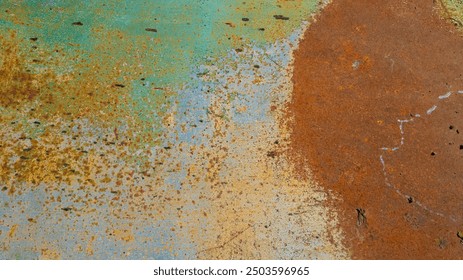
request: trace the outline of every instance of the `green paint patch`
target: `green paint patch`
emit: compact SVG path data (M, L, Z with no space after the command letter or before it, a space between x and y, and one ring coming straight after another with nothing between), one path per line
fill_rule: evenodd
M10 27L19 32L23 38L35 38L46 47L61 48L69 55L79 53L80 59L87 59L106 52L115 60L142 54L143 63L151 68L159 86L170 86L185 82L188 78L192 62L201 63L205 58L219 56L232 49L239 49L252 42L258 44L268 43L286 37L317 9L319 1L285 1L281 0L269 1L260 0L250 1L221 1L213 0L191 1L187 0L171 1L155 1L135 0L130 2L113 0L107 1L92 0L83 2L69 1L49 1L27 0L19 3L9 0L1 2L0 7L3 12L0 18L1 25ZM93 58L92 63L103 62ZM80 65L77 60L74 64Z
M262 46L288 36L319 7L319 1L285 0L224 1L212 0L193 1L189 0L130 1L108 0L70 1L6 0L0 2L0 28L1 43L0 66L2 86L0 107L3 116L8 116L8 122L20 119L37 120L44 124L58 117L69 122L81 119L89 120L92 126L108 129L127 126L126 134L134 140L130 144L135 151L139 146L159 144L167 114L176 100L175 91L191 81L193 75L200 76L209 73L192 73L197 65L203 65L232 51L240 52L249 45ZM34 138L47 131L32 126Z
M448 20L452 21L453 24L460 29L463 28L463 1L461 0L442 0L442 1L445 6L445 8L447 15L443 15L446 16Z

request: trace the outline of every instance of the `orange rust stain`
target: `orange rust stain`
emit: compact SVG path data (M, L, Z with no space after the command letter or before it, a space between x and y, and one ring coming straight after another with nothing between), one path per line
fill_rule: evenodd
M86 253L88 256L92 256L94 253L93 244L96 238L94 237L96 236L91 236L90 240L87 245L86 249Z
M134 72L136 82L149 71L141 68L141 57L131 57L124 60L115 60L111 58L112 51L122 48L133 54L135 50L131 43L119 42L121 34L109 32L98 35L107 37L105 43L95 47L101 55L90 55L88 59L83 59L83 53L78 51L74 54L67 53L61 49L45 50L42 46L37 47L35 40L26 41L36 48L29 52L25 43L18 38L13 30L8 37L0 37L0 107L4 107L7 114L0 116L1 121L8 127L2 134L0 178L7 185L2 189L11 195L17 192L17 182L24 182L36 185L42 183L50 184L54 182L79 183L93 188L99 183L108 183L108 176L104 177L100 182L95 176L104 172L103 166L111 166L107 157L114 156L126 158L126 162L132 162L131 155L123 151L127 147L135 148L140 143L152 142L155 137L150 133L139 133L142 121L135 117L129 117L124 119L132 129L122 135L115 127L121 123L117 116L131 116L133 113L123 113L120 104L131 105L130 91ZM71 125L78 119L87 119L90 126L98 127L102 129L109 128L115 132L107 136L98 143L89 144L85 146L75 146L72 141L87 136L71 131ZM97 145L114 146L103 154ZM41 62L40 72L30 64L33 60ZM32 137L31 130L41 131ZM146 44L140 48L147 50ZM62 71L69 67L73 70ZM114 85L123 84L123 88ZM19 138L12 135L19 134Z
M57 260L61 259L60 254L56 251L48 248L45 248L41 249L41 254L40 259L43 260Z
M13 238L15 235L16 231L18 227L18 225L13 225L10 229L8 233L8 237L11 238Z
M132 231L127 229L117 229L113 231L112 234L114 236L118 239L127 242L133 242L135 238Z
M18 45L14 43L16 36L12 31L9 38L0 37L0 43L1 47L0 58L0 106L7 107L17 107L23 103L32 101L36 98L40 91L40 83L38 75L29 73L25 67L25 63L19 54L19 49Z
M342 198L341 202L333 206L341 211L341 225L347 236L345 241L356 259L416 259L463 258L463 247L456 233L463 223L461 172L463 164L459 147L463 140L456 130L463 130L463 123L459 114L463 104L462 96L455 96L439 105L438 111L431 117L425 116L405 126L405 143L399 152L381 152L381 147L399 147L401 137L398 120L411 118L415 113L422 113L438 101L438 97L450 90L463 90L463 38L451 24L439 18L438 5L431 0L390 1L368 0L351 1L336 0L325 9L307 31L299 49L295 52L294 93L289 109L289 115L293 117L290 154L300 167L299 173L304 175L304 167L308 166L322 186L333 191ZM387 186L379 158L382 153L386 159L386 171L395 187L414 198L409 201ZM430 211L419 205L417 201L426 206Z

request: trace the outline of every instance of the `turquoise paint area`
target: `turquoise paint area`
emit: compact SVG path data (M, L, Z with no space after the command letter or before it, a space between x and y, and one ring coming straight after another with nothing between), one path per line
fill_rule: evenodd
M49 69L58 74L89 72L99 84L128 83L129 87L122 91L130 98L113 110L117 113L111 119L122 119L128 114L136 117L143 125L142 131L160 133L160 118L176 100L167 97L195 81L197 65L206 64L208 60L223 57L232 49L240 50L249 45L260 47L290 35L317 7L318 1L279 1L257 0L244 2L236 0L229 1L207 0L198 1L184 0L157 0L151 1L141 0L125 1L115 0L103 1L97 0L81 1L27 0L19 1L7 0L0 3L0 26L7 27L0 32L4 37L9 30L15 30L22 41L20 49L28 61L38 58L36 52L28 52L31 44L28 38L39 38L35 44L42 50L60 49L59 53L50 54L43 60L54 63L42 65L32 64L28 66L34 73ZM74 76L76 85L87 83L86 76ZM55 94L65 96L73 93L57 89L50 85ZM276 20L273 15L286 15L289 20ZM90 72L93 66L101 67L97 73ZM147 28L155 29L157 32L146 31ZM116 90L110 94L121 95ZM140 79L146 79L145 83L140 83Z
M231 48L241 48L249 43L261 45L289 35L311 13L317 8L316 1L279 1L257 0L244 2L240 0L225 1L211 0L194 1L188 0L159 0L149 1L143 0L121 1L117 0L101 1L97 0L81 1L47 1L31 0L19 1L5 0L0 5L3 14L0 18L1 25L17 30L22 38L38 37L41 42L52 47L59 46L71 53L81 50L84 56L95 55L100 51L97 47L108 43L107 33L120 32L125 35L119 47L124 48L126 41L133 43L131 49L118 49L118 44L107 50L115 60L144 51L138 44L151 44L150 53L143 53L143 63L153 67L153 77L158 86L176 87L188 80L192 65L204 63L205 59L224 55ZM282 14L289 17L288 21L277 20L272 16ZM273 32L272 23L279 26L277 32ZM14 24L14 18L19 18L22 24ZM148 32L146 28L155 28L158 32ZM83 26L72 25L79 21ZM262 32L259 28L268 29Z

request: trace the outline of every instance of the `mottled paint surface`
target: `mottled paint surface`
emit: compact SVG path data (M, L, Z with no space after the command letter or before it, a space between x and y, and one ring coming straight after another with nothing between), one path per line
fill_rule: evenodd
M337 214L324 205L329 195L311 180L299 178L284 155L289 135L283 112L291 93L292 54L312 14L321 8L319 1L216 1L212 0L194 1L116 1L16 1L0 1L0 259L251 259L347 258L348 254L342 245L342 235L337 228Z
M443 8L442 13L445 19L450 20L453 24L459 28L463 28L463 1L459 0L440 0L440 2Z

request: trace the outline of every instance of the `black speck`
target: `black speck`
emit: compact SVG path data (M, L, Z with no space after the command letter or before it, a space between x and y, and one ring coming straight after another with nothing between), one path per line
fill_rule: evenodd
M145 31L152 32L157 32L157 29L153 28L145 28Z
M65 208L61 208L61 210L66 211L70 211L73 209L69 207L63 207Z
M358 208L356 209L357 213L357 226L359 226L366 225L367 223L366 211L365 210L361 208Z
M454 127L455 126L451 125L449 127L450 130L454 129Z
M120 84L115 84L116 87L124 88L125 86L126 85Z
M242 21L246 21L245 22L249 21L249 18L242 18Z
M289 20L289 17L288 17L281 15L274 15L273 17L278 20Z
M243 52L243 49L239 48L235 49L235 51L239 53L239 52Z
M3 187L2 190L2 191L6 191L7 189L7 187Z
M259 69L261 67L258 65L254 65L254 68Z
M167 146L163 148L166 150L170 150L172 148L168 146Z
M437 154L435 152L431 152L431 156L435 156Z
M408 199L408 203L410 203L410 204L414 202L414 198L410 196L411 197L408 197L407 201Z
M83 23L79 21L77 22L73 22L72 25L79 26L83 26Z
M276 154L276 152L274 151L269 151L267 154L268 157L275 158Z
M265 31L265 28L258 28L259 31Z
M39 39L37 37L33 37L31 38L30 39L30 40L35 42L36 41Z
M460 145L460 150L463 150L463 145Z

